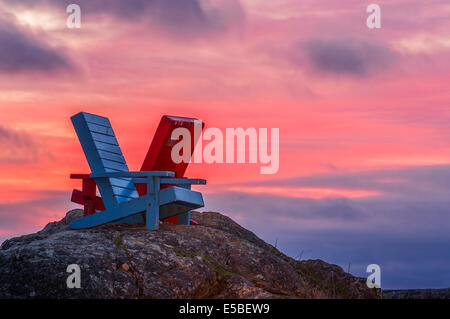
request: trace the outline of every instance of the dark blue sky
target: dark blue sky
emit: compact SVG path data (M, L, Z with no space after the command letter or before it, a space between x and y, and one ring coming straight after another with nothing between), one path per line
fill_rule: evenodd
M351 262L350 272L355 275L366 277L366 267L370 264L379 264L382 272L382 288L443 288L450 287L450 199L450 166L431 166L410 169L360 173L345 175L335 175L293 179L288 181L270 182L271 185L285 186L288 195L289 185L306 186L332 186L361 187L382 191L383 195L357 199L337 198L315 199L293 198L265 195L253 195L233 193L206 196L207 208L220 211L237 220L240 224L256 233L267 242L273 244L277 241L277 248L292 257L296 257L303 251L302 259L321 259L339 265L346 270ZM390 183L382 182L390 178Z

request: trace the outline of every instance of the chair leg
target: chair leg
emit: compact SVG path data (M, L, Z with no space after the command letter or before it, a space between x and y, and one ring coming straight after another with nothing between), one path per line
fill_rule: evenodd
M190 221L191 213L189 210L188 212L177 215L178 218L177 223L179 225L190 225Z
M87 216L95 213L95 206L96 188L96 184L94 180L95 179L87 178L83 178L82 181L82 194L85 201L84 206L84 216Z
M147 184L147 194L151 196L150 203L146 209L146 228L150 230L155 230L159 229L159 214L160 202L159 198L160 186L160 181L159 177L153 177Z
M150 204L147 208L146 215L146 228L150 230L155 230L159 229L159 207L153 199Z
M93 200L89 199L87 199L85 200L84 209L84 216L87 216L92 214L95 213L94 204Z
M177 215L177 224L180 225L190 225L191 216L191 212L189 210L188 212ZM190 190L191 189L191 185L189 184L180 184L179 186Z

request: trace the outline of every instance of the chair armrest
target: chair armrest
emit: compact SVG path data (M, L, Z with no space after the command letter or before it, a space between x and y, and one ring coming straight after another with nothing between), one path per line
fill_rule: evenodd
M198 179L180 178L162 178L160 182L162 184L204 184L202 185L206 184L206 180L202 179Z
M153 177L174 177L176 173L169 171L140 171L138 172L113 172L99 173L95 174L93 173L89 176L94 179L99 178L120 178L122 177L129 178L142 177L140 178Z
M90 175L91 174L70 174L70 179L82 179L91 178Z

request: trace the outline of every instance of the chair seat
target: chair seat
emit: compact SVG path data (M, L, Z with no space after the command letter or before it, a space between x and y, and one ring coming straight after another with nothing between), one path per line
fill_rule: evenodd
M160 190L160 217L165 218L177 215L184 212L203 207L204 203L203 198L201 193L187 189L175 186L174 186Z

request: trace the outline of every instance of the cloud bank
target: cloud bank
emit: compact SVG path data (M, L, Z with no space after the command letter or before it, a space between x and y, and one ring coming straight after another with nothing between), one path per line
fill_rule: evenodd
M21 131L17 131L0 125L0 164L8 165L9 164L20 164L22 165L31 163L35 163L42 158L53 158L52 154L47 151L45 146L38 142L37 139L25 132Z
M394 53L381 44L369 42L361 40L349 39L333 39L311 38L300 46L304 50L308 62L315 70L323 73L355 76L364 77L389 66L394 58Z
M222 211L272 244L277 243L277 247L294 258L301 254L303 259L319 258L340 265L346 270L349 263L353 274L366 277L365 269L370 263L380 264L382 271L382 288L444 288L450 286L450 276L446 270L450 265L450 185L450 166L443 165L399 170L363 172L348 174L325 175L291 179L282 184L271 181L258 183L262 185L282 185L286 190L286 197L267 194L253 194L233 192L224 192L205 196L206 209ZM299 185L310 187L335 187L358 188L369 187L380 191L382 195L359 198L324 198L318 199L289 197L289 188Z
M87 0L78 0L76 3L81 7L82 15L88 17L109 16L119 20L135 23L144 23L161 27L163 30L175 35L186 36L197 36L211 33L227 31L244 22L244 11L238 0L221 0L217 1L203 0ZM59 0L7 0L8 5L21 5L24 7L35 7L43 5L61 10L65 10L68 4L67 1Z
M56 49L49 46L31 34L17 26L12 19L7 18L0 16L0 72L11 74L25 72L34 71L48 73L64 70L68 70L72 69L72 65L68 58Z

